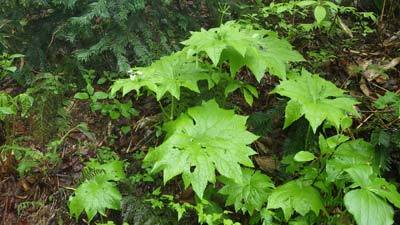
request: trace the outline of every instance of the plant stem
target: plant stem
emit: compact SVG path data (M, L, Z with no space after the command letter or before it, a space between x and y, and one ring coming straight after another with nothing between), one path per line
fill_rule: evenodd
M329 29L328 34L330 34L332 30L334 25L335 25L336 22L338 17L338 13L336 13L332 23L331 24L330 28Z
M383 22L385 11L386 4L386 0L384 0L382 8L380 17L379 22L379 24L382 24Z
M305 142L305 146L304 144L305 149L303 150L309 150L309 138L311 130L311 126L309 125L308 124L307 130Z
M170 116L170 120L173 120L174 116L175 106L175 98L176 97L172 96L171 103L171 109Z
M168 118L168 115L163 106L161 103L162 102L158 102L160 106L162 112L165 117Z

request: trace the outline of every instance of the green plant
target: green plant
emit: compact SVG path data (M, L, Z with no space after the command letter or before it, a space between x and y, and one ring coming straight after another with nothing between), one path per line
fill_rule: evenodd
M40 201L25 201L18 204L17 211L18 215L20 215L27 209L32 207L37 208L43 207L45 205L44 202Z
M193 57L187 57L185 52L178 52L168 56L163 57L147 67L135 68L132 71L132 75L130 79L119 80L112 86L111 94L113 95L122 88L123 95L133 90L140 94L140 90L143 86L157 94L156 95L157 100L160 100L168 92L173 98L180 99L181 93L181 88L184 87L195 92L200 92L197 83L201 80L207 80L210 87L214 86L215 79L210 74L210 72L197 63Z
M177 212L178 221L180 221L184 214L190 211L194 211L198 216L198 222L201 224L215 225L219 224L228 225L239 225L241 223L235 222L228 217L229 213L228 211L224 211L216 204L205 199L197 200L195 205L187 203L181 203L175 201L173 196L165 194L161 195L160 188L158 188L152 192L152 197L145 200L150 203L153 209L162 209L166 207L170 208Z
M311 224L320 223L324 220L310 215L309 212L312 211L318 216L320 210L326 211L333 207L340 207L342 200L346 208L354 217L357 223L361 225L373 224L377 223L382 224L393 224L393 210L387 201L398 207L400 196L394 185L389 183L384 178L378 178L379 174L377 163L374 159L374 149L370 144L360 139L348 141L348 138L342 135L333 136L326 139L321 135L319 139L319 155L308 151L300 151L294 156L294 160L300 163L300 167L297 167L297 173L302 174L300 179L290 181L280 186L273 190L268 199L267 209L282 208L284 215L286 221L290 220L294 210L301 215ZM368 210L374 210L379 213L379 217L372 217L373 213ZM276 218L280 218L276 214L272 214ZM360 210L360 207L365 207L365 210ZM324 199L320 196L324 193Z
M116 182L117 182L125 178L124 165L122 161L115 160L102 164L96 161L89 162L85 168L85 170L94 171L100 171L93 176L89 177L76 189L74 193L69 199L69 207L71 215L77 218L84 212L85 212L90 222L98 212L101 216L106 216L105 209L110 209L119 210L121 206L121 194L116 186Z
M376 22L377 19L373 13L359 12L354 8L340 5L334 1L328 0L317 1L311 0L300 1L296 0L291 0L278 3L273 2L261 10L264 17L266 18L275 16L279 18L278 26L282 29L292 34L309 31L318 28L325 32L331 33L333 26L338 26L343 32L351 37L353 36L352 31L342 20L340 16L350 15L354 16L361 21L362 25L364 28L368 27L368 21ZM293 22L294 19L302 21L297 25L290 22L289 17ZM313 17L313 23L309 23L309 17ZM353 30L358 28L357 26Z
M202 30L199 32L193 32L191 37L182 43L186 46L183 50L166 57L164 57L147 67L133 68L131 78L117 80L111 88L111 95L114 96L116 92L122 90L122 94L125 95L134 90L139 94L144 87L149 90L155 93L156 97L159 101L168 93L171 100L171 113L170 120L174 118L174 105L175 101L180 99L182 86L199 94L200 91L198 82L203 80L207 81L209 90L220 83L228 83L229 85L223 87L226 95L239 88L243 93L247 102L251 104L253 100L258 94L254 87L248 84L244 84L234 80L239 70L245 66L251 70L258 81L260 81L267 71L271 74L277 76L282 79L286 79L286 73L289 62L295 62L302 61L303 57L296 51L292 49L292 47L286 40L278 38L275 33L261 29L259 30L230 21L217 28L213 28L209 30ZM229 65L229 70L224 70L223 65ZM212 65L208 64L211 59ZM231 76L226 75L228 71Z
M220 27L193 33L189 39L182 43L187 46L181 51L160 60L145 68L135 68L131 79L117 80L112 89L112 96L121 89L124 95L134 90L140 95L143 89L149 90L161 102L165 96L169 96L171 107L179 105L184 87L196 93L220 87L227 94L237 89L257 97L257 89L252 87L248 80L237 80L239 72L248 68L259 82L266 72L281 78L280 82L272 92L289 98L285 112L285 129L304 116L309 123L304 146L298 146L281 161L288 165L277 188L269 177L256 170L248 169L253 166L250 156L256 153L249 145L256 140L257 136L246 131L246 117L237 115L231 110L222 109L214 99L203 102L201 106L192 107L177 117L173 112L163 127L165 134L164 141L147 154L145 162L153 165L153 172L163 172L164 183L181 174L185 188L192 187L199 200L195 206L176 206L179 216L185 208L195 209L201 223L222 224L228 214L216 210L210 213L205 213L206 205L215 205L205 193L206 187L225 195L224 201L227 206L234 205L235 211L250 214L253 223L261 222L265 224L274 223L326 224L330 221L336 221L351 214L358 225L373 225L372 220L365 219L364 212L356 211L361 202L368 209L373 209L380 213L379 223L390 225L393 221L393 210L388 202L397 207L399 195L394 185L379 177L380 173L379 163L374 157L375 151L372 145L361 139L350 140L345 134L352 124L352 117L359 117L355 106L358 102L332 83L303 69L300 74L293 71L287 76L288 62L302 60L301 56L286 42L267 32L233 22L228 22ZM151 202L161 208L164 204L158 199ZM250 105L254 99L245 95L246 100ZM202 81L207 81L209 88L202 88ZM359 166L369 170L358 170ZM301 138L305 138L303 130ZM321 17L317 15L320 24ZM388 192L381 191L387 188Z
M26 117L28 115L28 111L30 110L33 105L34 100L29 94L25 93L20 94L14 97L12 97L8 94L6 93L0 92L0 121L5 119L6 117L12 115L16 115L18 111L22 117Z
M387 202L391 203L398 208L400 208L400 195L393 184L388 183L385 179L377 177L371 166L365 165L358 166L354 166L346 170L353 181L352 190L346 193L344 197L344 203L349 212L353 214L358 225L383 224L388 225L393 224L393 220L394 212L391 206ZM374 212L378 212L380 213L374 216Z
M24 52L29 60L25 61L27 67L50 72L48 68L55 69L54 65L70 69L75 69L74 74L84 64L99 70L126 71L131 63L138 65L146 65L154 59L171 52L179 48L177 43L186 35L187 30L197 29L205 23L212 23L216 14L215 9L219 1L203 0L189 3L166 0L123 0L116 2L112 0L93 0L85 1L68 0L64 1L56 0L26 0L19 2L12 0L4 0L0 8L0 38L1 50L6 49L10 52ZM23 71L26 76L32 76L27 71ZM205 14L210 16L204 17Z
M222 194L227 195L226 205L234 205L236 211L240 210L244 213L248 212L251 216L255 210L260 211L262 207L267 201L269 194L272 190L274 188L274 184L270 178L259 171L255 171L247 168L242 170L243 177L241 181L237 182L233 180L221 178L224 186L219 192Z
M398 117L400 117L400 95L389 91L384 94L386 95L381 96L374 102L374 106L378 109L382 109L389 108L393 110Z
M267 209L274 209L281 208L283 211L285 220L288 221L295 211L304 217L308 212L313 211L318 216L320 211L324 209L322 199L318 190L303 181L299 180L294 180L286 183L278 187L273 191L268 199L268 204Z
M246 117L235 115L233 111L221 109L215 101L210 101L202 104L202 106L190 108L187 113L182 115L174 121L165 124L164 129L167 133L164 143L153 150L146 156L145 161L154 163L153 171L163 170L164 183L181 173L186 187L191 184L197 195L201 198L208 183L215 183L216 179L215 170L224 176L239 182L243 180L240 164L250 167L254 167L249 157L255 153L248 145L258 138L246 130Z
M357 116L358 114L354 107L357 101L345 95L343 90L340 89L330 82L323 79L316 75L313 75L303 69L300 76L282 82L275 88L273 92L290 98L287 104L285 112L285 128L304 115L309 122L315 134L317 129L325 120L339 130L341 128L347 129L351 124L351 119L347 116L352 115Z
M0 146L0 162L4 162L7 158L14 157L17 161L17 165L16 169L20 177L23 177L35 171L37 171L45 174L52 168L60 162L60 159L57 153L53 151L49 151L44 153L36 149L21 146L17 143L12 143L12 144Z
M24 57L23 55L19 54L13 54L11 55L4 53L1 55L0 56L0 81L7 76L8 76L9 73L13 73L16 72L17 68L17 67L12 64L14 64L14 60L20 58Z
M292 49L292 46L286 41L278 38L273 33L269 33L264 30L255 30L250 27L244 27L232 21L230 21L217 28L214 28L207 31L203 29L199 32L193 32L191 37L182 43L186 46L189 55L196 54L197 57L201 57L201 53L205 53L211 60L214 66L218 66L227 61L229 62L230 72L233 77L243 66L247 66L252 72L259 82L267 70L271 74L277 76L284 80L286 76L286 68L288 62L295 62L304 60L302 56Z
M75 99L86 100L90 100L91 106L92 111L100 111L103 115L107 115L114 120L118 119L122 116L128 119L138 114L137 110L134 109L130 100L125 103L121 103L118 99L113 98L110 94L103 91L95 91L94 87L92 86L95 75L93 70L89 70L83 75L86 82L86 92L79 92L74 95ZM112 103L110 103L106 100L112 100ZM99 82L103 83L104 81Z
M69 89L74 87L74 85L70 83L64 83L66 79L59 74L45 73L39 73L29 83L29 87L26 92L28 94L34 98L34 103L30 111L31 115L31 123L30 121L31 128L36 131L32 134L34 139L44 145L54 138L58 132L63 132L69 129L67 107L70 103L66 98Z

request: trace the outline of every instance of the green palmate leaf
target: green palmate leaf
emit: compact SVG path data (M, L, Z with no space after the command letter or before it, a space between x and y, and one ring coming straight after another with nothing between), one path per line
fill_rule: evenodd
M328 176L327 177L328 181L333 181L337 179L342 178L340 176L345 170L355 166L362 165L369 165L373 164L374 160L374 149L372 145L365 141L361 139L349 141L340 145L333 154L332 158L327 161L326 170Z
M185 52L177 52L177 53L164 57L147 67L133 68L134 74L130 79L122 79L115 82L111 89L111 95L113 96L118 91L122 89L123 95L124 95L133 90L139 92L142 87L145 87L155 93L158 100L160 100L167 92L179 100L180 96L181 88L184 87L195 92L200 92L198 86L198 81L203 80L207 80L210 86L214 86L214 80L213 80L210 72L203 68L202 68L200 64L187 57Z
M346 171L350 176L356 185L373 193L389 201L398 208L400 208L400 192L399 194L395 185L391 184L382 178L377 178L373 171L373 167L366 165L358 165L350 168L346 169Z
M357 189L349 192L345 194L344 199L345 206L348 210L354 217L358 225L389 225L393 224L393 217L394 213L392 207L388 204L382 199L370 191L363 189Z
M294 160L298 162L306 162L314 160L316 158L314 154L310 152L306 151L301 151L295 154L297 155L294 156Z
M215 183L215 169L222 175L238 182L242 182L242 173L240 164L250 167L254 166L248 156L256 154L251 148L247 146L257 139L256 135L246 131L246 121L247 117L243 116L235 115L233 111L221 109L215 101L211 100L202 104L202 106L190 108L187 113L180 116L177 120L168 123L163 127L166 132L166 139L160 146L149 152L144 161L154 162L153 172L163 170L164 183L181 173L186 187L192 185L194 191L201 198L208 182Z
M317 129L325 120L339 129L341 125L342 120L348 117L349 114L354 115L358 115L357 111L354 109L354 105L358 103L353 99L345 95L343 90L338 88L332 83L316 75L312 75L303 70L302 75L291 80L282 81L279 86L276 87L273 92L291 98L287 105L285 115L285 128L304 115L309 122L315 134Z
M385 198L395 206L400 209L400 194L397 190L396 186L395 185L388 182L385 179L381 178L374 178L370 184L366 187L365 188L370 191L378 195L383 198Z
M308 212L313 211L317 216L319 213L319 211L324 209L320 194L317 189L298 180L290 181L287 183L276 188L270 195L268 199L267 209L276 209L281 208L283 211L286 220L289 220L295 210L297 212L302 216L306 215Z
M268 198L269 194L274 187L274 185L270 178L259 171L255 171L251 169L243 169L242 172L243 176L241 182L236 182L231 179L222 179L222 181L225 185L220 191L220 193L228 196L226 201L226 205L234 205L236 211L242 210L243 213L248 212L251 216L254 210L260 211L262 207L266 202Z
M123 179L125 178L124 165L123 161L115 160L110 161L104 164L100 164L98 161L92 160L87 164L86 169L93 170L101 170L105 173L100 174L107 180L118 181Z
M124 165L122 161L114 160L101 165L98 161L91 160L85 168L85 171L101 171L93 177L83 182L69 199L69 208L72 216L76 217L77 219L82 212L86 212L89 222L98 213L105 216L105 209L113 209L117 210L120 209L121 201L122 197L114 181L118 181L125 178Z
M229 61L230 69L232 75L236 74L240 68L247 65L259 82L267 70L272 74L284 79L286 75L286 66L288 62L303 61L303 57L296 51L292 50L292 46L286 41L278 38L272 35L265 37L268 31L262 30L256 30L248 27L244 27L232 21L222 24L219 28L213 28L209 30L202 29L200 32L192 32L192 36L187 40L181 43L187 46L189 55L205 53L211 60L215 67L226 60Z
M102 176L99 176L86 181L79 186L69 200L69 208L72 216L78 218L83 211L85 211L90 222L96 214L99 213L104 216L107 208L116 210L120 209L121 204L120 203L122 197L116 186L113 182L110 182Z

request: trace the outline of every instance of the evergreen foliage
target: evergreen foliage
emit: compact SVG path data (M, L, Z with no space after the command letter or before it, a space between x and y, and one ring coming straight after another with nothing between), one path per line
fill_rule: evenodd
M188 3L163 0L42 0L25 0L21 1L3 0L0 9L0 33L4 35L0 41L0 50L11 52L24 52L26 56L26 61L31 69L40 70L50 70L50 65L56 65L75 68L84 64L94 68L119 71L126 71L130 65L147 65L154 59L177 50L179 41L186 35L187 31L196 29L201 26L206 26L208 21L204 18L204 14L209 14L212 19L217 2L204 0Z

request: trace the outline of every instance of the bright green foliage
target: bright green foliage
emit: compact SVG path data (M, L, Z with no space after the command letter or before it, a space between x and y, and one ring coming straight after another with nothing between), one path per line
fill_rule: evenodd
M387 108L388 107L394 109L395 113L400 117L400 95L389 91L385 93L385 95L379 97L378 100L376 100L374 104L376 108L381 109Z
M199 94L198 81L206 79L211 87L215 84L207 70L201 68L199 64L187 58L185 52L179 52L172 55L163 57L160 60L156 61L147 67L133 68L134 74L131 79L123 79L116 82L112 87L111 94L113 95L121 88L124 95L130 91L135 90L139 93L140 89L144 87L156 93L157 100L160 100L167 92L177 99L180 98L181 87L185 87Z
M26 117L28 114L29 109L33 106L34 99L29 95L25 93L20 94L14 97L13 97L6 93L0 91L0 121L5 119L7 117L5 116L16 115L18 111L20 113L22 117Z
M330 154L334 152L337 146L349 140L349 137L339 134L328 138L324 138L321 134L319 137L319 146L321 153L321 154L325 155L326 154Z
M28 94L26 93L22 93L14 97L14 102L15 101L22 117L24 117L28 116L28 113L34 103L34 98Z
M371 166L365 165L358 165L345 170L352 179L356 185L373 193L387 200L400 209L400 195L397 190L395 185L391 184L384 179L376 177Z
M316 20L317 24L319 24L325 19L326 15L326 10L323 6L319 5L315 7L314 12L314 16Z
M327 174L327 178L330 182L343 177L339 176L347 169L355 166L362 165L371 165L374 161L374 149L372 145L359 138L358 140L354 140L346 142L342 144L338 147L334 153L332 158L327 161L326 170Z
M312 153L308 151L300 151L294 156L294 160L298 162L306 162L311 161L315 159L315 155Z
M77 219L82 212L85 211L90 222L97 213L105 216L105 209L112 209L119 210L121 206L121 201L122 197L114 181L118 181L125 178L125 174L123 170L123 162L115 160L104 164L101 164L96 161L89 162L85 169L91 171L98 171L98 174L83 182L69 199L69 208L71 215Z
M338 129L341 127L342 120L346 119L349 114L354 115L359 115L353 106L358 102L345 95L343 90L338 88L332 83L316 75L312 75L303 69L302 75L293 79L283 81L275 88L273 92L290 98L287 104L285 114L285 128L304 115L309 122L315 134L317 129L325 120Z
M395 185L388 182L385 179L381 178L373 178L371 182L368 186L364 187L367 189L383 198L385 198L395 206L400 209L400 195Z
M103 177L107 180L118 181L125 178L124 167L124 163L121 161L117 160L113 160L108 162L104 164L100 164L97 160L92 160L87 164L86 169L91 170L101 170L105 172L100 175Z
M349 211L354 217L358 225L374 225L378 224L383 225L389 225L393 224L393 209L383 200L371 192L367 190L363 189L358 189L348 192L344 197L344 202L346 207Z
M166 134L166 139L161 145L149 152L144 161L154 162L153 172L163 170L164 183L181 173L186 187L191 184L196 194L201 198L208 182L215 183L215 170L225 177L230 178L239 183L242 183L242 173L240 164L250 167L254 166L248 156L256 154L251 148L247 146L257 139L256 135L246 131L246 121L247 117L243 116L235 115L232 110L221 109L215 101L211 100L202 104L201 106L190 108L187 113L182 115L174 121L167 123L164 127Z
M295 210L297 212L302 216L306 215L308 212L313 211L317 215L319 215L319 211L324 209L321 197L317 189L303 182L298 180L293 180L295 181L290 181L276 188L271 194L268 199L267 209L276 209L281 208L283 211L285 219L289 220Z
M272 34L266 36L268 32L265 30L256 30L249 27L244 27L232 21L230 21L217 28L213 28L209 30L202 30L198 32L192 32L192 36L187 40L181 43L187 46L188 54L195 54L206 53L215 66L228 60L232 76L234 76L242 66L247 66L253 73L259 82L267 69L272 74L284 79L286 75L286 64L289 62L302 61L303 57L296 51L292 50L292 46L286 41L278 38Z
M6 93L0 92L0 120L4 120L5 116L8 115L12 115L16 114L16 111L14 102L12 97Z
M86 181L78 187L74 193L74 196L71 196L69 200L69 207L71 215L77 218L84 211L87 215L90 222L96 214L99 213L104 216L107 208L116 210L120 209L120 202L122 198L120 193L117 188L115 183L109 182L104 176L99 176Z
M91 70L86 70L83 75L85 79L86 83L86 90L83 92L79 92L74 95L74 98L82 100L90 100L91 106L92 111L100 111L104 115L110 116L110 118L115 120L120 118L122 114L122 116L128 119L134 116L138 115L138 111L132 106L132 102L130 100L125 103L121 103L118 99L108 93L101 91L96 91L92 84L93 84L95 76L95 71Z
M352 31L354 30L347 27L340 18L343 16L351 14L361 20L359 22L376 21L375 15L371 12L366 13L364 12L357 12L355 8L342 5L336 1L328 0L304 0L302 1L293 0L289 1L277 2L273 1L266 7L262 8L262 16L267 19L274 16L279 18L280 21L276 24L276 22L272 22L268 27L273 28L272 25L277 26L287 32L289 37L296 38L296 35L303 35L307 37L309 41L313 40L311 36L316 35L318 32L310 32L314 29L318 28L323 32L329 32L330 35L335 32L340 35L346 34L351 37L353 37ZM291 21L293 16L299 20L294 23ZM342 29L331 29L335 25ZM310 22L312 18L316 21L310 24ZM275 21L278 18L274 18Z
M3 53L4 54L0 55L0 81L8 75L8 74L13 73L17 70L17 67L13 65L14 60L18 58L22 58L24 56L20 54L7 55L9 54Z
M354 183L351 188L361 187L353 190L346 193L344 197L344 203L349 212L353 215L358 225L387 224L393 224L393 209L386 201L390 202L397 207L400 207L400 195L393 184L388 183L385 179L377 177L371 164L373 164L374 150L370 144L359 139L360 140L349 141L340 145L334 153L333 158L327 162L326 170L328 175L328 180L334 181L339 176L341 172L345 171Z
M262 207L267 201L269 194L274 187L274 185L270 178L259 171L255 171L247 168L242 170L243 177L241 182L236 182L230 179L226 179L222 178L222 182L226 185L219 191L222 194L227 195L226 205L234 205L236 211L242 210L243 213L248 212L251 216L255 210L260 211Z
M232 79L230 80L229 80L227 85L226 85L224 93L225 93L225 97L226 97L231 93L238 89L243 93L246 103L247 103L251 106L253 103L254 97L257 98L258 98L259 95L257 89L253 86L244 82Z

